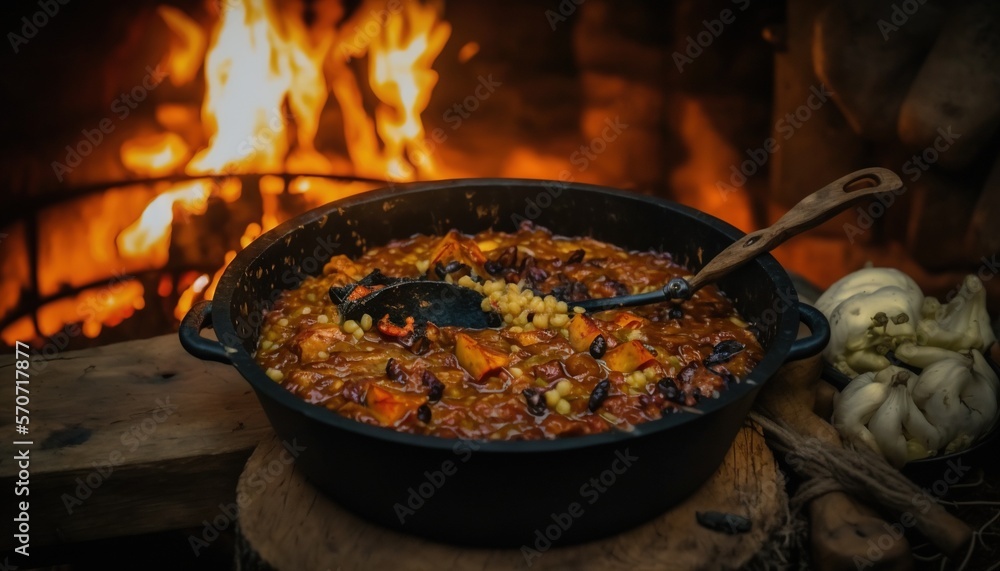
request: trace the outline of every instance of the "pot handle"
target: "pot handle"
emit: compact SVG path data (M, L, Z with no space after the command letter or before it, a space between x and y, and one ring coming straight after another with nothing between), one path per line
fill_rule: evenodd
M178 334L182 347L190 354L202 360L208 360L231 364L227 352L221 343L201 336L201 330L212 326L212 304L210 300L202 300L194 305L185 316L181 323Z
M811 333L808 337L794 340L785 361L799 360L819 354L828 344L831 334L829 323L823 313L810 305L798 301L799 320L809 328Z

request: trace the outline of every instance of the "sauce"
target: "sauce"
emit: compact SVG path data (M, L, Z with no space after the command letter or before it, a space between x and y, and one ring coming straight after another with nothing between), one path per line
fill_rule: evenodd
M325 266L322 275L305 280L298 289L284 292L266 317L255 358L272 379L301 398L355 420L404 432L450 437L509 440L554 438L623 429L695 406L700 399L715 398L731 383L740 382L764 355L760 343L728 299L711 284L695 293L691 300L581 315L565 302L653 291L674 277L691 274L664 252L632 252L589 238L559 237L540 227L525 224L514 234L488 231L475 235L416 236L369 250L355 261L336 255ZM504 314L505 322L499 329L471 330L427 324L394 324L378 315L343 323L328 290L357 282L377 268L386 276L442 279L475 289L489 296L483 306Z

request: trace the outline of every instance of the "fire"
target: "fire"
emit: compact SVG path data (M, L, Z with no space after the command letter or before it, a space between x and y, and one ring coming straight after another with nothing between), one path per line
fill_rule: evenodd
M173 33L169 54L166 60L166 71L171 82L175 85L183 85L191 81L197 75L206 47L205 36L198 23L191 19L182 11L174 7L166 5L162 5L157 8L157 12L168 27Z
M146 208L139 219L120 233L117 239L118 250L124 257L147 258L154 267L162 267L168 261L168 251L175 204L193 214L204 214L212 188L202 180L179 184L172 189L157 196Z
M383 103L376 111L376 122L387 152L389 175L398 179L410 179L414 176L406 161L416 166L421 175L434 176L436 172L432 158L423 150L424 132L420 115L426 108L439 76L430 67L451 34L450 24L438 21L439 6L414 3L407 4L406 30L403 18L390 18L386 24L384 32L371 43L370 66L371 88Z
M206 94L202 111L202 123L209 136L209 146L197 154L186 169L189 174L216 172L276 172L282 170L290 144L286 106L300 130L296 140L305 153L313 152L313 141L318 127L319 113L326 101L327 91L321 68L324 53L329 47L329 40L313 46L303 25L291 18L283 18L275 6L262 0L243 0L223 3L223 10L205 61Z
M353 56L369 56L370 88L379 101L373 121L364 109L360 85L335 48L348 37L332 27L313 30L303 22L300 4L284 5L264 0L235 0L222 3L220 17L209 39L195 22L177 9L162 6L158 12L175 35L165 64L172 80L181 85L192 79L192 60L204 54L205 95L200 119L208 145L197 151L184 168L187 174L299 173L325 174L334 172L334 162L316 150L315 141L321 115L331 92L341 107L350 168L362 176L407 180L437 176L434 162L423 149L425 132L420 115L426 108L439 76L431 67L450 36L451 26L441 20L442 2L405 1L398 12L387 17L376 36ZM123 230L115 241L122 256L145 259L151 266L161 267L167 263L174 213L203 214L213 195L230 202L240 197L239 179L227 179L217 186L202 180L174 185L157 196L134 223ZM262 210L260 223L250 224L240 241L242 247L286 218L280 208L282 194L302 195L311 207L364 190L369 186L299 175L286 184L279 176L264 175L259 182ZM180 136L171 132L126 142L122 149L122 163L134 173L152 176L175 172L188 151ZM225 268L237 253L228 251L222 267L211 276L203 274L184 286L174 313L179 320L199 297L210 299ZM165 125L183 122L184 113L174 107L157 114ZM328 15L341 13L326 6Z
M179 135L172 133L162 133L128 140L122 145L120 154L123 165L131 171L144 176L153 177L163 176L175 172L189 155L189 148L185 141Z
M347 20L339 0L228 0L216 3L218 16L208 29L178 8L164 5L156 10L171 35L162 66L176 89L187 89L201 72L206 87L199 111L182 102L158 103L155 116L160 132L143 131L120 147L121 164L135 176L153 178L182 174L201 178L116 189L91 197L93 209L114 202L118 211L129 212L122 220L79 228L90 219L90 207L55 213L67 217L39 248L39 293L57 300L43 305L34 316L13 321L0 335L6 341L10 336L51 335L67 324L82 323L82 334L96 336L103 325L116 325L145 305L145 295L179 296L174 314L179 320L197 299L211 299L224 269L239 251L229 248L218 270L181 273L169 266L172 234L178 221L205 214L213 200L231 203L243 197L245 179L230 175L259 174L259 202L250 197L247 208L260 207L260 220L249 224L239 241L239 249L299 211L372 188L369 182L343 182L318 175L334 174L401 181L438 177L439 167L426 150L422 118L439 77L431 67L451 35L451 26L442 19L442 0L403 0L390 12L373 0L365 0ZM333 102L340 108L346 157L318 150L317 139L324 110ZM108 277L110 268L121 268L143 275L109 291L85 288ZM82 244L92 256L88 263L71 266L61 263L70 247ZM359 79L355 58L366 58L367 85ZM464 51L466 60L476 54L477 46L470 44ZM66 288L77 288L75 296L58 298ZM171 271L147 279L149 271Z

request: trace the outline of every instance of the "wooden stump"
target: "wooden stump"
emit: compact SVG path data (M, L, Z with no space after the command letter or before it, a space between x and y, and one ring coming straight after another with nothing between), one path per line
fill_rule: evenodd
M371 524L346 511L312 487L295 467L282 463L283 446L275 436L264 440L248 461L237 487L237 497L243 499L239 518L240 534L236 557L240 571L268 569L280 570L319 569L390 569L394 570L461 569L494 570L530 567L519 549L473 549L430 542ZM692 497L657 519L613 537L581 545L552 549L530 563L531 569L628 570L697 569L737 569L752 559L784 522L787 504L783 477L756 426L742 428L719 469ZM718 511L745 516L753 522L750 533L729 536L697 525L695 513L700 511ZM259 477L268 472L272 478Z

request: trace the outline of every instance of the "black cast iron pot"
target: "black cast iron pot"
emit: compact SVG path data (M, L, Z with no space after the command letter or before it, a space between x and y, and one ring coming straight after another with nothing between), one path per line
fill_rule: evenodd
M694 271L742 234L716 218L672 202L595 186L530 180L476 179L406 184L337 201L294 218L262 236L237 255L221 279L213 301L195 306L185 318L180 331L181 344L196 357L232 363L253 387L277 435L304 448L296 463L314 485L360 516L389 527L444 542L484 546L531 546L562 545L607 536L655 517L694 492L719 467L760 387L785 362L819 353L829 339L829 326L820 312L799 302L788 275L772 257L764 255L718 283L744 317L759 324L765 356L746 380L697 405L698 412L675 413L630 431L539 441L464 441L408 434L355 422L319 406L308 404L269 379L253 359L263 314L282 291L296 287L306 275L316 275L332 254L359 255L368 247L420 233L442 233L454 227L470 234L490 228L513 231L521 220L530 219L563 235L587 235L631 249L668 251ZM199 330L213 325L221 343L200 337ZM811 337L795 341L800 320L811 329Z

